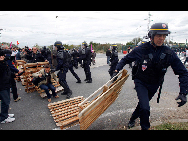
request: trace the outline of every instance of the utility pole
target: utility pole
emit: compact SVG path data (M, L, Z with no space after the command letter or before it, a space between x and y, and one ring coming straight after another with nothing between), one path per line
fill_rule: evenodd
M149 30L150 22L154 20L150 20L150 17L153 16L149 13L151 12L148 13L148 18L143 20L148 20L148 22L147 29L149 33ZM148 37L148 35L146 34L147 39Z
M57 42L57 19L55 23L56 33L55 31L56 40ZM58 17L59 16L56 16L56 20Z

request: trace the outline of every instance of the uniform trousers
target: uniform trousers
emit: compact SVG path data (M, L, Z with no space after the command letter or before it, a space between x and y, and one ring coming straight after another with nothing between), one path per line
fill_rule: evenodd
M59 82L62 81L68 90L69 88L69 87L66 81L66 73L68 72L68 68L66 67L62 69L58 72L58 74L57 75L59 79Z
M71 72L75 78L79 81L80 79L76 73L75 72L73 68L73 65L71 63L69 66L70 73Z
M90 66L89 66L91 62L85 62L83 63L84 71L86 76L86 80L91 80L91 77Z
M157 91L158 87L159 89L159 84L148 84L138 79L136 79L134 80L135 86L135 88L137 92L137 94L139 101L137 106L134 112L133 113L131 118L130 121L132 121L138 118L139 116L140 118L140 123L142 130L148 130L150 127L149 119L150 113L150 107L149 102Z

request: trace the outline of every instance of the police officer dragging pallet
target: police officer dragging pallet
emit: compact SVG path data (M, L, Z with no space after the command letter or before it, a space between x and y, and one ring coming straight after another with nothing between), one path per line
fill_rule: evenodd
M66 81L66 74L68 71L69 66L68 59L68 54L65 50L64 52L64 45L63 47L62 42L58 41L57 40L54 44L55 47L56 45L57 49L57 64L58 62L56 69L56 71L60 70L57 75L59 79L59 83L64 89L64 93L63 91L62 95L67 95L66 97L67 99L70 98L71 94L72 96L72 92L69 87Z
M157 91L159 87L159 92L157 100L159 104L159 100L165 73L167 72L167 67L171 66L175 74L175 75L179 75L179 81L180 89L179 96L174 100L180 100L180 102L177 102L179 107L183 106L187 101L186 96L188 92L188 72L176 54L168 47L164 45L164 41L166 37L170 32L168 29L168 25L164 23L156 23L151 26L148 35L151 41L141 45L135 49L130 53L123 58L121 60L117 65L116 69L114 72L114 74L120 71L125 65L135 61L136 65L134 67L132 72L136 90L139 101L137 106L130 119L128 126L130 128L135 125L135 121L139 116L140 120L140 123L142 130L148 130L150 127L149 119L150 113L150 109L149 102Z

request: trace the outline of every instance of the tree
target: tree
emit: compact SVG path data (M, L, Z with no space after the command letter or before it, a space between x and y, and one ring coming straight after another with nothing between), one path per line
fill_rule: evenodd
M128 43L127 41L126 46L130 45L134 45L135 44L131 41L129 42Z
M142 42L142 38L138 37L139 38L133 38L132 43L133 41L134 45L137 45L141 40ZM137 44L135 44L135 43L136 43Z

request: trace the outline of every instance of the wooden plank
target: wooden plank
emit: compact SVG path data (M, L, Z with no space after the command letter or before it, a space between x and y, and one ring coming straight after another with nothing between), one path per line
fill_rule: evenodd
M129 75L128 74L125 78L124 76L124 80L122 78L122 81L120 81L111 87L111 89L109 89L94 101L92 102L94 103L92 103L85 109L81 112L80 111L79 117L82 116L83 113L84 115L85 111L89 111L93 109L94 107L95 109L95 105L99 104L103 98L104 100L108 95L112 94L113 90L114 92L115 86L119 85L119 86L123 85L124 81L125 82L126 78L128 78Z
M122 76L115 81L112 85L111 84L108 90L107 88L105 92L101 94L85 108L81 110L78 116L79 117L80 129L83 130L87 129L106 109L115 101L119 94L123 86L123 85L127 79L129 75L127 75L127 71L125 70L124 70L120 73L122 73ZM79 109L81 106L81 104L79 104ZM109 83L108 81L106 84Z

